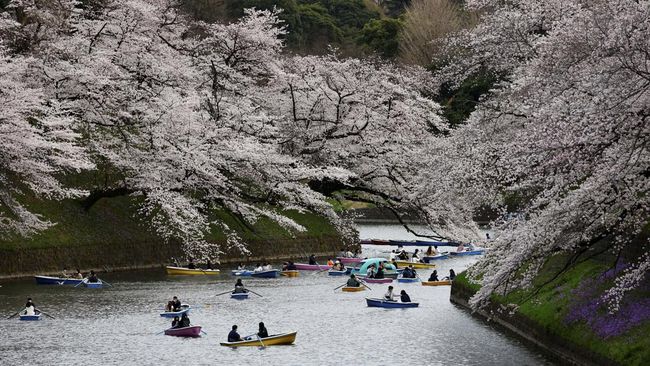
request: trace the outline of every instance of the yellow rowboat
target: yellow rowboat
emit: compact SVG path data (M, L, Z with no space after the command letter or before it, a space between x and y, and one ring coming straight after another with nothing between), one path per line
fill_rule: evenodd
M281 275L283 276L290 277L298 277L299 275L299 271L297 270L287 270L285 271L281 271Z
M274 335L260 339L255 336L254 335L254 339L247 340L243 340L238 342L221 342L220 345L229 347L252 346L260 346L267 347L265 346L286 345L290 345L294 343L296 338L297 332L292 332L290 333L286 333Z
M216 275L220 273L219 269L214 269L210 270L206 269L191 269L180 267L166 266L166 271L168 275Z
M401 261L399 260L395 262L397 263L399 267L404 267L413 266L413 268L418 269L432 269L436 267L436 265L435 264L423 263L419 262Z
M449 280L444 280L442 281L423 281L422 284L424 286L444 286L451 285L453 281Z
M344 292L357 292L364 291L365 289L365 287L346 287L348 286L342 288L343 293Z

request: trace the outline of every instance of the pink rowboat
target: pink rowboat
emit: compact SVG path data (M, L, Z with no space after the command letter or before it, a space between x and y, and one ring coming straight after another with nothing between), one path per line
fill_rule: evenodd
M188 326L190 327L178 328L170 328L164 331L165 335L181 337L199 337L200 335L201 330L201 326Z
M299 263L295 263L296 270L315 271L322 270L326 270L330 269L330 266L326 265L314 265Z
M372 278L361 278L362 281L368 283L380 284L391 283L393 282L393 279L391 278L376 279Z
M360 258L355 258L341 257L337 257L337 261L338 260L343 264L354 264L359 263L364 259Z

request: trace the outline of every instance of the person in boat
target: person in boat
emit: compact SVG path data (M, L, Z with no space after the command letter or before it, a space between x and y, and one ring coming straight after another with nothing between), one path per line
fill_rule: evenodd
M297 268L294 263L295 262L289 261L287 266L287 270L297 270Z
M236 284L235 284L233 293L247 293L248 291L243 284L241 279L237 279Z
M262 266L260 263L257 263L254 268L253 271L255 272L259 272L263 271Z
M463 243L460 243L457 248L456 252L461 252L465 251L465 247Z
M385 276L384 267L382 263L380 263L378 268L374 276L375 279L381 279L385 278Z
M239 271L241 271L245 270L245 266L241 263L239 263L237 269Z
M408 253L403 249L402 249L398 256L398 259L403 260L408 260L409 258Z
M309 264L312 265L317 265L316 259L314 255L313 254L309 256Z
M196 265L194 263L192 259L190 259L188 264L187 267L189 269L196 269Z
M271 264L267 262L266 262L263 268L264 268L265 271L269 271L274 269L273 268Z
M182 328L189 327L191 323L190 324L190 320L187 314L188 313L183 313L177 325L178 328Z
M172 312L174 308L173 301L168 301L167 305L165 307L165 312Z
M64 278L69 278L70 276L70 274L68 272L68 268L66 267L64 267L61 273L61 277Z
M177 316L176 315L173 319L173 320L171 324L171 328L177 328L180 321L179 317Z
M207 270L211 270L213 269L212 267L212 263L211 263L210 259L208 259L206 264L206 268Z
M269 337L268 332L263 322L259 322L259 327L257 335L260 338L265 338Z
M283 271L287 271L288 269L288 264L287 262L283 262L281 269Z
M428 281L439 281L438 277L437 270L433 270L433 271L428 279Z
M172 307L173 311L180 311L182 307L181 301L179 300L177 296L174 296L172 300Z
M366 277L371 278L375 278L375 268L374 264L372 264L367 268Z
M469 243L466 248L467 251L473 251L475 250L475 246L471 243Z
M415 249L415 251L412 256L411 259L412 262L418 262L420 261L419 250L420 249Z
M400 294L400 298L401 302L406 303L410 303L411 301L410 297L409 296L406 292L405 290L401 290Z
M237 325L233 325L231 330L228 335L228 342L238 342L242 340L241 337L237 331Z
M28 298L26 302L25 308L22 313L24 314L22 315L36 315L36 310L34 302L33 304L32 298Z
M486 240L490 240L491 238L489 233L486 233Z
M75 270L77 271L76 276L77 279L83 279L84 277L82 273L79 269Z
M384 299L388 301L394 301L395 294L394 296L393 291L393 286L388 286L388 290L387 291L384 295Z
M87 282L91 283L95 283L99 282L99 280L94 271L92 270L91 269L89 276L87 278Z
M345 271L346 269L345 265L342 262L338 261L337 260L338 266L338 270L341 271Z
M353 273L347 281L346 284L347 287L360 287L361 285L361 284L358 280L354 274Z
M451 280L453 281L455 279L456 275L454 270L452 269L450 269L449 272L449 276L447 276L443 279L447 280Z
M327 266L332 267L333 267L335 263L334 262L332 259L328 259L327 264Z
M432 256L436 255L436 254L433 248L431 247L433 246L428 246L427 251L425 253L426 256Z
M391 262L391 263L395 268L396 269L400 268L398 266L398 264L395 259L394 257Z
M396 250L392 250L390 254L389 255L389 259L391 262L394 261L397 255L397 254Z
M405 267L403 271L402 272L402 277L405 278L414 278L414 276L411 270L410 265L409 267Z

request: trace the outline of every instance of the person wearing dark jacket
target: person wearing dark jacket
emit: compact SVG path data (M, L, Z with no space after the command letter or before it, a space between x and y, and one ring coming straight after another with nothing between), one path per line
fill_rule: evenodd
M433 271L430 276L428 280L429 281L439 281L437 273L437 270L433 270Z
M183 313L179 322L177 326L179 328L189 327L190 325L190 320L187 314L188 313Z
M410 297L409 296L406 292L405 290L401 290L400 295L401 302L406 303L410 303L411 301Z
M309 264L312 265L317 265L316 259L314 255L313 254L309 256Z
M383 279L385 275L384 273L384 269L383 264L380 263L378 268L375 274L374 273L374 278L377 279Z
M175 316L171 324L171 328L177 328L179 323L179 317L177 316Z
M257 335L260 338L265 338L269 337L268 332L263 322L260 322L259 325L259 329Z
M93 270L91 270L87 280L87 282L91 283L95 283L99 282L98 278Z
M237 329L238 328L237 325L233 325L231 330L228 335L228 342L237 342L242 340L240 335L238 334Z
M235 294L238 293L247 293L248 291L243 284L241 279L237 279L234 289L233 293Z
M353 273L347 281L346 286L349 287L360 287L361 285L359 281L357 280L355 275Z
M180 311L182 307L181 301L179 300L177 296L174 296L172 302L173 311Z

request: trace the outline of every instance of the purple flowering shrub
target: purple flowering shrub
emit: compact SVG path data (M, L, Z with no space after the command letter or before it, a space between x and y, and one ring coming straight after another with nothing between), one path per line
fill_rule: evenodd
M594 278L583 281L578 287L571 291L571 300L564 320L566 325L584 322L590 327L595 334L604 339L621 335L636 326L650 319L650 299L647 295L649 286L648 281L638 288L633 296L628 296L621 304L617 312L611 313L608 309L607 304L603 297L604 291L611 285L611 281L628 266L619 262L615 267Z

